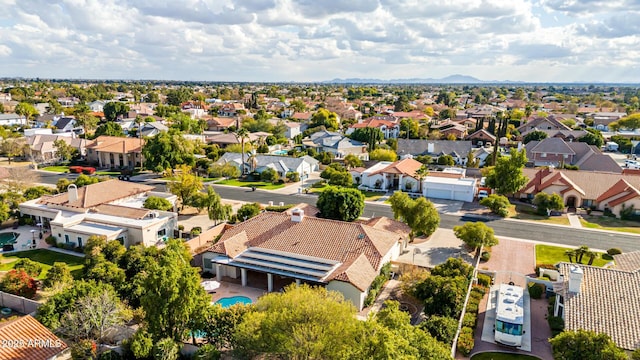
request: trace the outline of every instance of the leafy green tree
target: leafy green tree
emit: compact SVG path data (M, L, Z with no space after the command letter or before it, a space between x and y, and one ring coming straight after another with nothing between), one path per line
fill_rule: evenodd
M353 183L353 179L350 173L345 171L346 172L340 172L336 171L331 174L329 181L328 180L329 185L346 187L351 187Z
M119 101L111 101L104 105L103 110L106 119L110 122L116 121L119 116L123 116L127 114L130 110L128 105Z
M155 196L149 196L144 202L143 207L147 209L166 211L172 210L173 206L170 201L167 200L167 199Z
M54 262L53 266L49 269L43 282L43 286L47 289L53 289L58 290L65 289L73 283L73 277L69 267L66 263L62 262Z
M259 298L255 305L255 310L244 315L242 322L236 328L236 345L235 350L238 355L249 358L263 354L267 356L283 356L293 359L337 359L353 345L353 334L358 324L354 316L355 310L351 304L343 299L340 293L327 290L323 287L313 288L307 285L301 286L288 286L284 293L269 293Z
M339 128L339 124L337 114L326 109L322 108L312 115L310 122L309 128L313 128L323 126L330 131L334 131Z
M126 345L128 346L129 350L135 359L146 359L150 357L152 353L153 345L153 340L151 336L145 328L139 328L134 334L131 338L126 340Z
M428 332L435 338L439 341L448 344L452 344L455 335L457 330L458 323L457 319L449 317L442 316L432 315L423 323L422 328Z
M431 272L431 275L437 275L445 277L453 277L460 276L468 278L472 275L473 271L473 267L460 258L448 258L447 261L434 267Z
M232 209L231 205L226 205L222 204L221 198L215 191L213 187L209 185L206 190L207 190L205 195L202 200L202 204L203 208L207 210L208 215L209 219L215 222L216 226L220 220L224 221L230 218L232 213Z
M424 306L424 313L428 316L434 315L458 318L462 309L467 289L467 278L461 276L455 277L446 277L437 275L433 275L428 277L418 284L416 286L415 292L418 299L423 300Z
M46 186L44 186L38 185L40 186L35 186L27 188L24 192L23 195L26 200L31 200L39 198L45 195L49 195L54 193L54 189L52 189Z
M98 126L99 120L97 117L90 115L86 113L80 113L82 114L77 114L76 119L76 124L81 127L82 127L83 131L84 134L88 134L87 133L92 131Z
M401 138L418 139L420 135L420 126L417 120L409 118L405 118L400 121L400 132L398 137ZM406 136L408 131L408 137Z
M193 166L195 163L195 158L194 154L196 150L195 144L191 141L184 138L180 132L171 128L168 132L162 132L153 137L147 139L142 149L142 153L145 160L144 165L145 168L159 173L167 169L172 169L184 164L185 165Z
M180 113L171 116L171 128L174 128L184 133L191 134L201 134L203 130L203 124L197 119L192 118L188 115L184 113Z
M432 203L423 197L413 200L405 192L396 191L389 199L395 219L404 221L411 229L410 237L413 239L416 236L422 234L429 237L437 228L440 222L440 217Z
M545 132L537 130L530 132L524 136L523 140L525 144L529 143L531 141L539 141L547 138L548 136L546 132Z
M16 157L23 156L29 152L29 146L25 143L24 138L19 139L13 138L7 138L2 140L1 147L1 151L7 156L9 164L11 164L11 161Z
M178 360L180 357L180 347L175 339L169 338L163 338L154 344L152 351L152 355L154 360Z
M192 172L190 167L186 165L181 165L178 170L179 170L175 180L168 184L168 190L179 198L181 205L182 210L186 204L190 204L192 199L203 187L202 180L194 174Z
M369 159L371 160L386 161L392 161L390 162L396 161L397 157L397 155L393 150L387 149L376 149L370 152L369 153Z
M237 326L242 322L244 315L250 311L252 307L239 304L226 308L213 304L205 308L201 317L197 320L195 328L205 334L206 341L216 346L221 349L233 349L235 346L235 331Z
M595 146L599 148L603 146L604 142L604 138L602 134L599 130L591 128L587 128L586 131L589 132L585 135L577 139L580 142L584 142L590 145L591 145Z
M166 96L167 103L172 106L179 106L183 103L193 98L193 88L183 86L183 87L168 90Z
M37 278L40 274L42 270L42 266L38 263L28 258L21 258L14 262L14 269L19 270L24 270L30 277Z
M524 149L518 152L516 148L510 151L510 156L498 158L495 166L488 171L486 178L486 185L494 190L501 195L512 194L518 191L527 183L528 179L523 173L522 170L527 162L526 153Z
M124 131L120 125L116 122L106 122L106 123L99 125L96 129L94 133L94 138L101 136L125 137Z
M478 249L481 246L493 246L498 244L498 240L494 234L494 230L482 222L467 222L461 226L454 226L454 235L471 247Z
M8 204L4 202L0 203L0 223L1 223L9 219L12 213L12 210L9 204Z
M370 127L366 127L362 128L358 128L350 135L351 139L358 141L363 142L368 144L368 150L371 151L375 149L378 143L384 140L384 135L382 131L378 128Z
M69 144L65 141L61 139L54 141L53 145L56 150L57 156L61 158L61 160L65 162L70 160L78 155L78 150Z
M344 159L344 163L347 168L352 168L365 166L362 160L355 155L351 154L347 154Z
M500 195L492 194L480 200L480 204L490 209L493 213L502 217L507 217L509 212L508 210L511 205L507 197Z
M260 204L258 203L246 203L248 204L243 204L237 211L237 216L238 220L243 221L244 221L251 218L256 216L261 212L262 208Z
M455 160L454 160L453 156L449 155L442 155L438 157L437 162L438 165L442 165L451 166L455 164Z
M274 169L270 168L266 168L260 175L260 179L265 182L275 182L277 181L279 177L278 172Z
M236 131L235 135L237 139L241 142L241 149L242 159L241 172L243 176L245 173L245 140L249 139L249 134L248 130L244 128L241 128Z
M320 195L317 201L316 205L320 211L320 216L324 218L346 221L353 221L357 219L362 215L364 208L364 202L365 196L359 190L351 188L338 188L331 186L325 189Z
M411 106L409 102L409 98L405 95L399 95L394 103L394 111L399 112L411 111Z
M632 130L639 129L640 127L640 113L636 113L629 115L617 121L617 127L620 128L628 130ZM608 126L611 127L611 125Z
M541 215L549 216L552 210L560 210L564 209L564 203L562 197L556 193L549 194L542 192L538 192L534 198L533 203L537 208L537 213Z
M216 178L220 177L231 178L236 178L240 176L240 169L232 164L230 163L226 163L221 165L217 164L212 165L209 170L209 177Z
M29 120L33 120L36 115L38 115L38 111L37 110L32 104L25 102L19 102L15 107L14 112L19 115L24 116L29 122Z
M187 325L193 323L200 310L209 304L210 299L200 284L200 276L197 268L191 267L191 256L188 249L181 241L172 239L167 242L166 247L160 251L158 262L151 264L149 273L144 282L145 291L141 298L141 305L145 312L145 319L150 333L155 340L167 337L180 342L189 329Z
M550 340L552 348L554 359L573 360L626 360L628 358L623 349L618 348L608 335L585 330L578 330L576 331L564 331L559 334Z

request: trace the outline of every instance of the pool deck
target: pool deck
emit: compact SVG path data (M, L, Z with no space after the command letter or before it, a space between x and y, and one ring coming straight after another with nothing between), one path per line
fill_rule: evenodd
M17 239L17 243L13 244L14 248L14 251L22 251L34 249L45 249L51 247L43 240L51 234L47 232L43 232L43 236L41 240L39 237L40 228L36 226L32 226L24 225L26 226L21 226L16 229L7 228L0 232L0 233L4 233L13 232L20 234ZM33 247L32 243L34 236L36 240L36 245L37 246ZM0 246L0 254L2 252Z
M254 304L260 296L261 296L267 293L264 290L250 287L243 287L238 284L227 282L223 280L219 283L221 284L219 288L213 291L208 292L210 293L212 303L217 301L222 298L226 298L236 296L245 296L251 299Z

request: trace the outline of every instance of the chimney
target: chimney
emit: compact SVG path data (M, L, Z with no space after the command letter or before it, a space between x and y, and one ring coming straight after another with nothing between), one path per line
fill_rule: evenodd
M427 146L427 152L431 154L434 153L434 144L432 143L428 143Z
M68 200L69 204L76 202L78 199L78 195L77 186L74 184L72 184L68 186Z
M304 212L302 209L294 208L291 212L291 221L296 222L302 222L302 221L304 217Z
M569 280L569 292L572 293L579 293L580 291L581 286L584 274L583 275L583 271L580 267L573 265L570 267Z

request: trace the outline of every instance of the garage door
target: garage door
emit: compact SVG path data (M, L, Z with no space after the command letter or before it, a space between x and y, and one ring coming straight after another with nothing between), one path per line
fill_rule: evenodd
M426 195L427 193L427 197L433 198L444 199L451 199L452 194L451 190L441 189L433 189L427 188Z
M471 192L461 191L454 191L454 200L469 202L473 201L473 196L471 195L470 197Z

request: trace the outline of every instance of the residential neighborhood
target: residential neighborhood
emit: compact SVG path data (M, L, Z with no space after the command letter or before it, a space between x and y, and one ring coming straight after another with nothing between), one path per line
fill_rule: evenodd
M339 85L301 90L299 85L116 85L85 83L87 95L68 88L51 101L45 85L33 99L38 108L24 101L2 126L0 156L0 311L0 338L18 345L25 333L46 342L46 347L0 349L0 359L158 358L270 358L371 358L389 344L372 339L369 330L412 339L394 358L481 359L500 353L515 359L555 359L576 338L601 342L620 359L640 354L639 298L635 295L640 267L640 172L633 156L640 140L637 110L622 113L625 88L609 93L608 105L592 111L590 96L575 97L585 103L546 100L563 95L549 89L512 87L456 88L455 92L430 86L372 87L376 95L353 98L353 88ZM340 329L341 336L316 337L313 329ZM33 85L0 83L6 95ZM289 340L298 330L308 331L292 349ZM106 326L100 328L87 319L98 314ZM304 352L312 344L322 349L316 357Z

